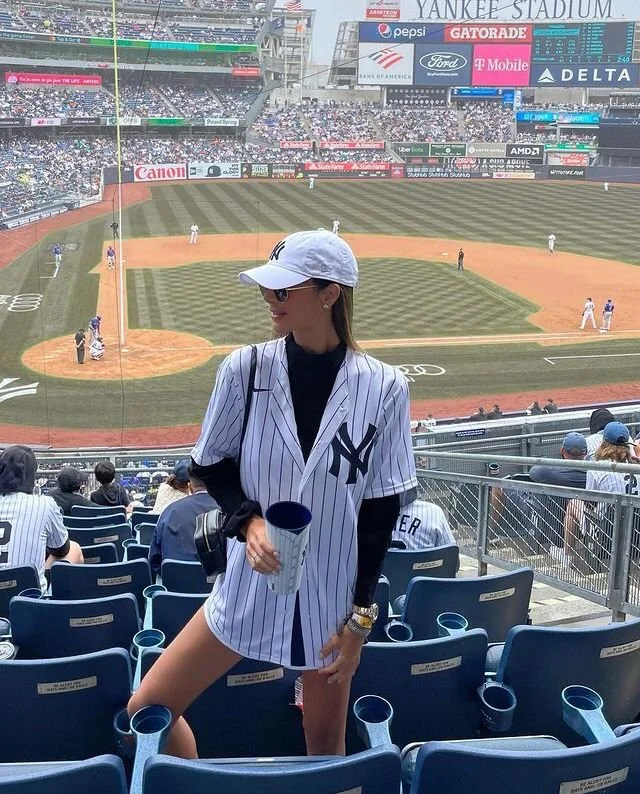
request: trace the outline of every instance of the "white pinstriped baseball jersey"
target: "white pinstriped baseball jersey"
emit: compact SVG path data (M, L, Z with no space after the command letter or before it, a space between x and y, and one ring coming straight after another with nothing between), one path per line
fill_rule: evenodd
M269 505L282 500L300 501L311 510L312 520L301 585L298 591L306 669L315 669L331 663L331 659L319 660L319 651L350 613L357 571L357 518L362 500L402 493L417 486L410 436L408 388L404 377L395 369L368 356L348 350L329 397L313 447L306 463L299 444L289 382L284 338L258 346L258 362L253 399L241 460L241 480L246 497L259 501L264 512ZM268 590L266 577L254 571L247 562L244 543L229 541L227 572L218 578L204 609L210 629L222 642L244 656L290 666L290 650L296 595L278 595ZM237 458L250 365L250 347L233 352L220 366L200 438L191 454L197 463L208 466L228 457Z
M426 549L455 543L452 533L443 510L438 505L425 501L416 500L401 509L393 535L393 541L400 541L404 543L406 548L411 550Z
M63 524L61 511L53 498L46 496L36 496L23 493L12 493L0 497L0 567L33 564L39 570L41 589L46 591L47 583L43 573L48 548L57 549L63 546L68 538L68 533Z

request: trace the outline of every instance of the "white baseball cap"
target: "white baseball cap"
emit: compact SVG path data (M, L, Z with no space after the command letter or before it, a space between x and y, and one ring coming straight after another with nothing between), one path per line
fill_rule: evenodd
M352 249L341 237L324 229L310 231L296 232L286 237L275 245L266 264L240 273L239 278L242 283L249 285L258 285L268 289L286 289L297 285L311 278L318 278L346 286L355 287L358 282L358 265Z

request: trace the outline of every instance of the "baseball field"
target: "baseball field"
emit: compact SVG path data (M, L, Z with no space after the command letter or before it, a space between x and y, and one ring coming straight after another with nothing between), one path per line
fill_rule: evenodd
M119 348L118 272L107 270L105 251L110 242L115 203L111 193L98 205L0 234L0 441L62 446L187 444L195 439L221 357L240 344L270 339L269 315L258 291L239 285L237 271L265 260L274 244L286 233L307 228L330 227L335 216L341 219L341 233L353 247L361 265L361 283L356 295L356 334L364 350L402 369L409 381L413 416L467 416L480 405L500 404L503 410L522 409L534 399L553 397L561 405L637 398L640 391L640 239L640 192L633 186L614 185L607 194L600 185L587 183L496 181L318 181L312 192L306 182L217 181L125 186L122 231L125 295L125 344ZM77 365L73 335L96 313L102 315L105 359ZM578 329L586 297L595 300L597 321L608 297L616 304L611 333ZM64 246L63 263L56 273L51 247L58 241ZM187 231L194 221L201 228L198 243L190 246ZM458 248L465 250L465 273L455 270ZM556 253L547 252L547 237L556 235Z

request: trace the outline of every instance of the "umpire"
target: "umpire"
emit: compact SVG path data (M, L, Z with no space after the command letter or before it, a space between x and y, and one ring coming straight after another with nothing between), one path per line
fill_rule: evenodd
M85 350L86 338L85 333L83 328L79 329L74 338L75 342L77 358L77 364L84 364Z
M457 270L460 271L464 271L464 252L462 248L461 247L458 253L457 266Z

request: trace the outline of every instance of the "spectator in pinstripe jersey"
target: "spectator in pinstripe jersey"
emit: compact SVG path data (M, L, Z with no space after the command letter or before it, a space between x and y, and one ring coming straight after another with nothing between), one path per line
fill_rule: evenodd
M392 547L414 550L422 550L456 543L443 510L437 505L428 501L415 500L401 507L392 538Z
M74 563L84 562L81 549L77 543L69 541L68 533L63 524L61 511L55 501L50 496L34 496L33 491L37 467L35 455L30 448L18 445L7 448L0 456L0 567L34 564L39 573L41 587L43 591L48 587L45 572L56 560Z

